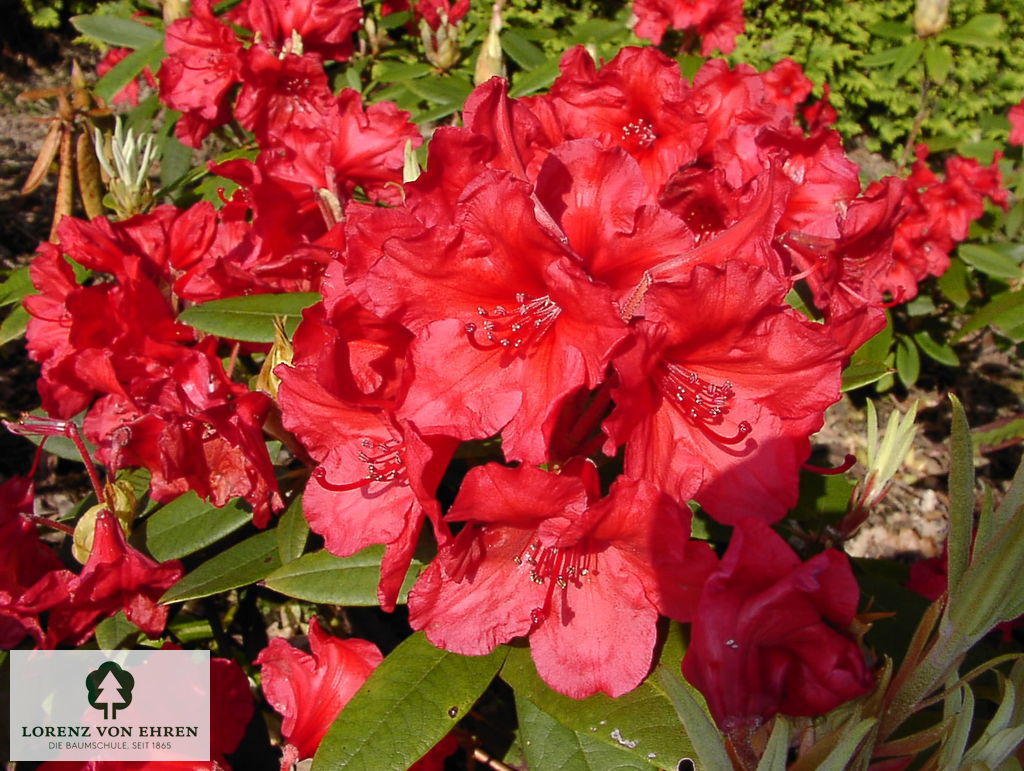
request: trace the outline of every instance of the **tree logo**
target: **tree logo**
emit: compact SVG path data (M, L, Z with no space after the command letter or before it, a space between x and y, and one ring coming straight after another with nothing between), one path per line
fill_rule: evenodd
M107 661L88 674L85 681L87 689L89 704L97 710L103 709L104 719L115 719L117 710L128 707L132 700L132 692L135 682L134 677L115 662Z

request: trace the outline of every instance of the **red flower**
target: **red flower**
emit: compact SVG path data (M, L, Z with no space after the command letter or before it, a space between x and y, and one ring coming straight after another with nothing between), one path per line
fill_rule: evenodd
M790 58L785 58L775 63L763 76L766 87L772 99L787 106L790 110L795 110L796 106L803 102L811 92L813 85L811 81L807 78L799 64Z
M683 667L684 677L704 694L711 712L723 732L750 730L778 712L792 715L817 716L871 689L873 678L856 643L841 633L853 622L860 593L845 555L831 548L803 564L782 538L757 518L738 522L727 551L717 570L708 578L700 598Z
M414 13L417 18L425 20L432 30L436 30L442 25L442 14L449 25L455 25L467 14L470 6L470 0L457 0L453 3L449 0L416 0L414 7Z
M158 74L161 100L168 106L183 113L175 125L175 134L185 144L196 148L211 130L228 122L231 116L229 91L241 79L241 60L242 46L232 29L215 17L212 11L212 0L197 0L191 6L191 16L174 21L167 29L165 45L167 54Z
M670 27L675 30L692 31L702 37L701 52L704 56L710 55L716 48L724 54L732 52L735 47L735 37L743 32L745 25L742 13L743 7L742 0L634 0L633 11L636 21L634 32L638 37L652 41L656 45L660 45L666 30Z
M651 485L622 478L614 484L609 497L599 498L596 471L589 462L574 462L561 476L526 466L512 469L491 464L470 470L446 519L465 526L420 577L409 597L410 623L438 647L465 655L480 655L513 638L528 635L538 672L552 688L577 699L601 691L615 697L635 688L647 674L651 664L659 612L684 620L691 618L692 603L715 559L706 545L689 541L689 511L657 492ZM688 493L697 479L691 474Z
M149 637L154 638L163 632L169 609L158 602L167 589L179 580L184 573L181 563L175 560L158 563L127 545L121 528L114 516L104 510L97 518L91 554L80 575L61 570L48 573L23 595L19 603L20 609L31 612L50 611L43 647L53 648L64 642L78 647L91 636L98 621L120 610Z
M285 749L285 757L293 756L295 760L311 758L335 718L382 660L379 650L369 641L358 639L339 639L323 631L315 617L309 623L309 655L280 638L273 638L254 662L261 668L262 688L271 707L283 716L282 733L288 745Z
M1008 116L1011 125L1011 129L1008 141L1012 144L1020 145L1024 145L1024 99L1021 103L1010 108Z
M257 33L262 42L278 50L287 49L293 51L293 35L301 39L301 53L312 54L322 59L345 61L352 55L353 35L358 29L363 16L359 0L248 0L229 14L233 21L245 28Z
M695 497L714 519L731 524L750 514L750 502L757 500L759 513L774 522L796 503L798 471L810 452L808 437L822 426L824 409L838 399L842 354L820 325L810 323L783 302L788 288L759 267L728 261L722 268L698 264L687 279L674 285L654 285L646 295L646 320L639 324L647 342L614 362L622 383L611 391L616 407L605 425L611 439L605 453L626 442L626 474L651 481L678 500L687 500L683 472L695 457L705 469L705 480Z

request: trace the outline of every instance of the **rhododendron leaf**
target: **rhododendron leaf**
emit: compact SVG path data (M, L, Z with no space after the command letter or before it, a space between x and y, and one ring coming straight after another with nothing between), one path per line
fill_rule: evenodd
M515 78L513 85L509 92L509 96L516 98L531 94L552 84L560 73L558 58L554 58L527 72L523 72Z
M416 633L404 641L387 656L347 705L324 737L314 759L313 771L336 769L376 771L382 768L408 768L441 740L470 709L488 686L505 659L509 648L502 646L486 656L463 656L442 651L432 646L422 633Z
M566 727L623 751L644 762L650 762L648 754L655 754L654 765L666 768L675 768L681 759L695 756L694 745L681 732L678 718L667 695L650 676L636 689L615 699L599 694L578 701L553 691L540 679L527 648L512 648L500 675L523 698L527 699ZM661 655L665 665L678 669L681 655L666 643ZM669 634L670 639L679 635Z
M143 527L146 547L150 554L161 561L183 557L194 553L214 543L251 521L252 513L240 505L240 499L236 499L222 508L218 508L199 498L193 491L189 491L159 509L144 520Z
M104 15L81 15L70 18L71 22L79 32L90 37L111 45L136 49L144 47L163 40L163 34L158 30L130 19Z
M953 258L950 262L950 266L943 275L938 278L937 283L943 294L946 297L962 310L970 300L971 296L970 279L965 265L962 260Z
M100 622L95 629L95 638L100 650L111 650L119 648L131 637L137 635L141 630L127 618L122 610L114 615Z
M394 83L424 76L434 72L434 68L425 63L412 63L388 61L384 60L376 62L373 69L374 80L387 83Z
M319 603L348 606L375 606L379 604L377 587L380 576L380 565L384 552L384 546L371 546L349 557L337 557L324 550L304 555L278 569L266 578L265 583L267 587L291 597ZM414 559L399 594L398 603L404 603L410 588L424 565Z
M1010 333L1024 324L1024 292L1018 291L1007 291L994 296L988 303L968 319L956 335L953 342L958 342L970 334L986 326L991 325L998 328L1005 333Z
M279 517L276 529L278 540L278 549L281 563L285 564L299 558L303 554L310 530L304 515L302 505L302 496L298 495L289 505L286 511Z
M975 497L975 480L973 454L970 432L963 406L957 398L951 394L952 419L950 445L950 467L948 484L950 501L949 530L947 539L948 565L948 586L958 587L969 559L974 521Z
M508 56L525 70L531 70L545 63L546 57L542 50L526 39L512 30L505 30L501 35L501 47Z
M319 293L264 294L233 297L199 304L185 310L179 315L178 320L203 332L234 340L250 342L274 343L274 318L278 316L284 319L286 330L290 336L301 319L301 311L322 299Z
M800 480L800 496L797 504L789 515L798 521L809 523L836 523L846 514L855 485L845 474L825 475L803 471Z
M578 732L565 726L517 693L516 698L516 714L520 735L523 739L525 759L529 768L556 768L565 771L601 771L605 769L648 769L661 766L655 757L645 762L622 750L611 747L595 738L591 732Z
M842 391L847 392L870 384L878 381L893 371L887 364L875 361L861 361L850 364L842 373Z
M769 741L755 771L786 771L791 728L789 723L784 716L777 714Z
M959 247L958 253L962 260L971 266L990 276L999 278L1018 279L1022 277L1022 268L1011 252L980 244L964 244Z
M23 306L19 305L11 310L0 324L0 345L22 337L26 330L30 316Z
M939 34L938 40L952 42L975 47L986 47L997 44L1002 33L1003 23L1002 18L997 14L979 14L957 28L945 30Z
M682 723L689 740L693 742L702 766L709 768L728 768L731 764L720 733L706 710L705 702L698 691L691 685L683 680L677 669L660 666L657 671L658 681L669 697Z
M954 349L947 344L936 339L932 333L939 330L933 330L926 327L913 335L913 339L920 349L933 360L951 367L956 367L960 365L960 360Z
M94 88L96 95L108 102L112 101L113 97L138 76L147 66L153 71L157 70L165 55L163 37L135 50L116 65L99 80Z
M27 295L36 293L29 274L29 267L25 266L16 270L10 271L0 285L0 307L18 303Z
M204 563L185 576L168 590L161 599L161 603L170 603L205 597L259 581L274 571L280 564L277 549L277 535L272 529L254 535Z
M908 387L915 383L920 373L920 357L917 346L912 339L901 337L896 348L896 369L902 383Z
M422 98L434 103L455 105L458 110L472 91L472 85L465 79L453 76L439 78L430 78L419 80L408 80L405 85L408 89Z

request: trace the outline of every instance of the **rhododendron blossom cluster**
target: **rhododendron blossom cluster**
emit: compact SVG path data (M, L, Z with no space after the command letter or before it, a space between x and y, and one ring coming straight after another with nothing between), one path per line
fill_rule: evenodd
M377 597L387 612L407 601L409 623L439 649L477 657L524 638L541 679L567 697L623 696L651 674L662 616L692 625L683 671L724 731L748 734L776 714L817 716L872 689L874 672L852 629L860 596L847 556L830 547L804 562L772 528L798 503L800 475L852 354L884 326L886 305L915 296L918 281L941 272L985 202L1007 205L998 169L953 157L942 180L927 169L923 149L908 180L890 176L862 190L858 168L844 152L827 98L807 106L812 86L797 63L785 59L766 72L710 59L688 80L674 60L652 48L628 48L600 64L581 46L568 51L548 92L512 99L506 81L494 77L473 90L456 121L432 131L423 170L411 160L424 138L408 114L387 101L364 107L359 91L331 89L325 63L348 60L363 13L358 2L244 0L219 17L210 0L194 0L191 16L169 24L159 86L162 102L181 113L175 134L193 148L214 130L251 131L254 150L210 165L238 188L219 204L163 205L123 221L65 219L32 264L27 349L40 366L44 410L62 422L76 418L109 475L138 466L150 471L150 497L166 503L191 490L219 507L241 498L264 529L300 484L303 516L329 553L341 558L383 545ZM130 546L112 512L98 514L91 555L79 575L63 569L29 524L31 489L21 480L0 487L0 524L13 558L0 573L0 638L49 646L86 641L99 620L121 610L148 635L160 635L169 611L156 601L184 572L178 561L158 564ZM312 757L335 717L383 659L373 643L331 636L314 618L309 627L310 654L272 638L256 659L269 705L283 716L284 767ZM241 342L203 333L180 319L183 310L224 297L316 292L286 346ZM744 23L739 2L637 0L635 33L659 43L669 28L701 36L701 51L731 51ZM470 4L418 1L410 9L431 31L463 19ZM692 535L696 507L733 534L723 555ZM278 478L267 438L281 440L292 468ZM256 391L239 361L285 361L262 373ZM415 556L427 564L403 592Z

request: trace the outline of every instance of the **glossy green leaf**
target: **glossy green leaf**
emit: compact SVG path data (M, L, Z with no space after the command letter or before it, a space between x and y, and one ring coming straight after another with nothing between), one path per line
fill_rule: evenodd
M291 502L286 510L279 518L275 530L278 537L278 548L280 560L283 565L299 558L304 553L310 530L302 508L302 495L297 495Z
M96 83L94 90L97 95L108 102L143 71L147 66L155 73L165 55L163 39L162 37L135 50L117 64Z
M1021 265L1008 254L990 246L975 244L962 244L959 249L958 254L964 262L988 275L995 277L1012 279L1019 278L1023 275Z
M960 309L964 308L970 300L970 279L964 262L956 258L952 258L949 267L943 275L938 278L937 283L943 294Z
M272 530L258 533L205 562L180 580L166 592L160 601L166 603L179 602L208 596L253 583L266 577L280 566L277 548L277 534Z
M22 337L25 334L30 316L23 306L17 305L11 309L0 324L0 345Z
M131 19L105 15L80 15L70 18L71 22L80 33L114 46L137 49L152 45L163 40L163 33L151 27Z
M675 768L681 759L696 757L693 745L682 733L678 719L669 697L653 675L636 689L615 699L600 694L581 700L575 700L557 693L544 683L537 673L528 648L512 648L500 676L520 695L576 733L588 735L613 748L628 753L637 760L659 767ZM679 667L680 655L673 657L672 666Z
M908 387L915 383L920 373L920 355L917 347L913 340L902 336L898 341L896 349L896 367L897 373L904 385Z
M651 763L640 760L619 748L613 747L598 740L590 733L581 733L568 728L517 693L516 698L516 713L526 761L529 769L558 769L562 771L604 771L608 769L633 769L650 771Z
M850 391L870 384L880 380L893 370L884 363L872 361L861 361L853 363L844 369L842 375L842 392Z
M908 45L904 45L888 49L862 57L860 61L860 66L870 68L891 65L907 55Z
M758 764L756 771L786 771L791 729L789 722L783 715L779 714L775 718L770 737L764 752Z
M194 553L216 542L251 521L252 514L240 504L240 499L235 499L220 509L198 497L192 490L163 506L143 521L142 526L146 548L155 558L161 561L180 558Z
M490 683L505 659L508 649L503 645L486 656L463 656L439 650L429 643L422 633L416 633L404 641L386 657L333 723L321 743L313 760L313 771L340 769L352 771L408 768L443 738L472 707Z
M934 337L931 330L924 329L914 334L913 339L919 348L932 359L947 366L956 367L960 365L960 360L954 349L945 342L941 342Z
M961 340L969 334L990 325L1005 331L1010 331L1024 324L1024 291L1006 291L992 297L988 303L968 319L954 338L954 342Z
M384 546L371 546L349 557L337 557L323 550L304 555L284 565L268 576L264 582L267 587L288 596L313 602L346 606L378 606L377 587L380 575L380 565L384 552ZM404 603L414 581L424 565L414 559L399 595L399 602Z
M29 274L29 267L25 266L9 272L0 285L0 307L20 303L26 296L37 293Z
M547 87L551 85L559 74L559 62L557 58L553 58L531 70L520 73L514 77L509 95L516 98L528 95Z
M664 689L682 723L687 736L694 746L701 765L707 768L729 768L731 764L722 735L706 711L706 706L699 692L683 679L677 670L661 666L657 670L658 681Z
M407 88L418 96L431 102L447 105L453 105L460 109L472 90L472 86L469 81L461 77L451 76L407 80L405 84Z
M531 70L544 64L546 60L544 52L537 46L527 40L513 29L502 30L500 37L502 50L517 64L525 70Z
M426 76L435 72L434 68L428 64L420 62L410 63L387 60L381 60L374 65L373 72L374 80L384 83L393 83Z
M95 629L95 637L98 647L102 650L113 650L119 648L129 640L140 634L141 630L126 617L123 611L119 611L115 615L105 619L98 624Z
M318 293L307 293L265 294L241 296L207 302L188 308L179 315L178 320L204 332L229 339L249 342L272 343L274 339L274 317L284 317L286 330L291 334L301 319L301 311L322 299Z

